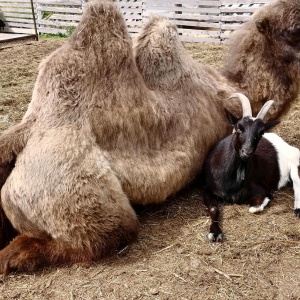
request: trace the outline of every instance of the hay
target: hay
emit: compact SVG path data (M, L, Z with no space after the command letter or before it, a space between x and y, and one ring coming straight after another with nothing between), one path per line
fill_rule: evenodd
M116 251L115 255L91 266L76 265L71 268L54 268L46 269L34 274L13 274L0 281L0 299L132 299L256 299L300 299L300 220L293 215L293 194L290 186L276 193L274 200L262 214L257 215L249 214L247 206L229 205L222 205L225 242L221 244L212 244L207 241L209 219L202 201L202 191L195 185L183 191L175 197L162 205L140 208L136 208L141 224L138 241L124 248ZM37 65L45 56L59 46L64 40L49 39L27 45L1 50L0 79L0 131L19 121L27 107L37 73ZM296 147L300 147L299 125L300 105L299 100L275 131ZM226 50L225 46L186 44L189 50L195 58L220 69L222 65L222 59Z

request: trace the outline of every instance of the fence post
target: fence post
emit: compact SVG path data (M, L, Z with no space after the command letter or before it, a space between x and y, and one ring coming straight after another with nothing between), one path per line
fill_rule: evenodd
M220 28L219 35L220 44L222 44L222 21L221 14L222 0L219 0L219 7L218 5L219 13L219 24Z
M38 42L39 36L39 34L37 28L36 17L35 12L34 5L33 1L35 0L32 0L30 1L31 5L32 15L33 17L34 27L36 39Z
M43 26L41 23L42 17L43 19L43 14L41 10L40 11L39 0L36 0L36 6L37 16L37 20L36 20L38 28L40 27L44 27Z
M82 0L81 1L81 5L82 13L85 8L86 6L86 2L88 1Z
M140 2L143 4L141 4L142 6L142 16L141 14L142 19L141 24L141 28L143 26L145 17L145 13L146 9L145 8L147 4L147 2L145 1Z

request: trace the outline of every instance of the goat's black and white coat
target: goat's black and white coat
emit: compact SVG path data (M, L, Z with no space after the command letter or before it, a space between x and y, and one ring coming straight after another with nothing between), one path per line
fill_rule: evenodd
M249 101L243 94L236 93L232 96L237 98L241 101L243 108L243 117L238 119L226 110L226 114L229 121L235 128L233 133L219 142L213 147L208 156L204 168L205 188L205 203L208 208L212 222L210 228L210 232L208 237L210 241L223 241L223 236L219 224L219 217L218 200L221 199L229 202L238 203L250 203L250 212L255 213L263 211L272 198L272 192L281 188L292 179L295 197L295 203L294 208L296 216L300 217L300 169L299 165L300 157L300 150L289 145L281 138L277 135L273 133L265 133L266 131L279 123L279 121L272 121L264 123L263 118L274 101L268 101L261 110L256 118L253 118Z

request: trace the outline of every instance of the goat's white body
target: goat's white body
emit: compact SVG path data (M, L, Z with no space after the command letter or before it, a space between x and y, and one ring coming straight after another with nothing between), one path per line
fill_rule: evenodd
M295 200L294 209L300 209L300 181L298 168L300 163L300 151L299 149L288 144L280 137L276 134L272 133L267 133L263 135L275 148L277 152L278 156L278 161L280 173L280 179L278 185L278 189L279 189L286 185L292 179L294 192Z

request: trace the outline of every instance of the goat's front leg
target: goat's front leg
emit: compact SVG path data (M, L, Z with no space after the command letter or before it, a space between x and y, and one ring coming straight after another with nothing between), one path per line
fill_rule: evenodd
M220 212L218 202L215 198L210 192L206 192L204 196L204 202L209 211L209 213L211 220L210 231L208 235L208 238L210 242L222 242L223 240L223 234L219 224L220 220Z
M273 197L271 193L267 193L263 188L257 185L253 184L251 187L251 191L250 204L249 212L253 213L257 213L262 212L271 200L273 200Z
M293 182L294 195L295 199L294 206L294 212L296 216L300 218L300 166L293 166L292 165L290 174Z

